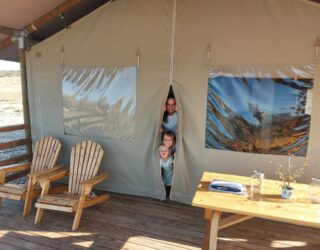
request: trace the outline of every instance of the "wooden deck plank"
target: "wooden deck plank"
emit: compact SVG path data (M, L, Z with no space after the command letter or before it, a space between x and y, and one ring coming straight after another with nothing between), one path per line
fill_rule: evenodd
M8 221L3 226L1 222L0 229L0 234L1 234L5 231L10 232L10 234L16 234L16 237L31 241L31 242L40 244L45 246L54 248L55 249L67 249L74 250L79 249L78 247L74 247L70 244L66 244L66 243L56 239L53 237L61 237L61 235L53 232L45 232L47 231L42 232L40 231L38 232L29 226L21 228L17 224L11 225L13 224Z
M152 207L156 206L158 208L174 212L179 213L183 215L190 216L196 215L203 216L203 209L189 206L184 205L186 204L177 203L179 202L169 201L159 202L159 200L147 198L145 197L140 197L124 195L118 195L114 197L113 196L113 201L121 203L123 207L124 206L130 207L133 205L137 206L138 205L145 207Z
M248 230L248 227L247 229L242 231L239 227L238 230L242 232L236 232L238 237L246 238L250 238L251 239L249 243L252 245L253 244L263 247L271 249L273 248L279 249L279 248L283 249L288 248L298 248L303 249L316 250L320 249L320 245L314 242L311 242L309 240L306 248L304 248L305 244L306 243L302 240L298 240L302 238L301 237L294 239L289 239L285 237L281 237L278 233L267 234L266 235L267 231L262 232L254 229L255 230ZM234 231L229 232L233 234Z
M286 227L284 231L282 227L284 223L270 222L273 224L263 223L269 221L263 220L254 220L238 225L237 229L243 232L248 231L249 228L254 228L253 232L251 232L253 237L260 239L266 238L271 239L275 239L275 241L279 241L286 245L293 247L297 247L297 239L303 239L307 241L310 249L320 249L320 235L314 233L318 230L309 231L304 227L299 227L298 231L296 226L288 224L284 224ZM275 228L278 230L264 230L264 228Z
M277 222L275 222L267 220L253 220L255 221L250 221L246 222L249 227L254 225L257 230L260 230L264 228L277 228L274 232L278 233L276 234L282 233L286 239L291 239L296 240L298 234L298 236L302 235L305 240L311 241L315 240L315 241L319 242L319 235L320 231L319 230L310 228L297 226L289 224Z
M140 216L142 219L147 217L152 217L154 222L158 221L160 223L170 223L170 226L174 225L179 226L187 226L193 230L202 232L204 230L198 229L205 226L204 220L190 220L190 216L182 213L178 211L171 211L168 209L161 208L161 213L154 213L160 208L155 205L150 206L142 204L131 204L129 207L125 204L121 204L121 202L114 201L106 207L106 211L111 210L110 213L119 215L124 216L132 217L133 216ZM201 215L198 216L201 217Z
M203 210L171 201L167 202L161 202L151 198L131 196L111 193L110 200L106 203L87 209L83 213L81 226L77 232L70 232L74 214L47 210L40 225L33 225L35 211L34 207L31 216L24 218L19 214L23 205L19 202L3 199L0 205L0 231L8 231L7 237L16 237L22 241L29 241L36 246L43 246L60 249L108 249L149 250L153 249L162 250L176 250L181 249L200 250L206 223L203 217ZM218 249L226 250L231 249L274 249L279 248L288 249L292 248L312 250L320 249L319 229L306 228L288 224L259 219L252 219L227 228L220 231L218 237ZM2 240L0 232L0 249L19 249L19 243L12 246L8 241Z
M20 250L24 248L22 248L13 246L5 244L5 243L0 242L0 249L3 250Z
M0 242L0 249L5 250L20 250L23 248L20 248L10 245Z
M75 233L69 232L71 227L57 227L51 226L44 228L37 225L35 229L31 222L23 225L22 224L18 227L10 222L10 220L5 220L4 222L0 220L0 224L5 223L10 228L14 231L15 230L21 230L31 232L39 238L42 239L44 238L54 243L58 247L62 250L67 249L84 249L81 247L76 247L82 242L87 242L88 248L88 242L92 241L92 238L96 238L91 234L81 233ZM99 249L97 250L105 249L104 247L95 245L90 247L90 249ZM111 248L109 249L120 249L118 248ZM48 244L48 242L45 243ZM1 243L1 238L0 241Z
M201 243L203 235L202 232L190 230L187 226L178 225L174 223L174 221L157 220L156 218L150 217L145 217L141 215L136 214L132 214L129 216L120 213L116 213L116 210L112 213L107 213L105 208L101 208L93 210L87 211L84 215L89 221L98 219L96 223L98 223L101 221L107 221L111 223L116 225L118 224L126 228L134 228L141 232L145 232L147 226L149 231L153 232L154 234L162 237L166 237L168 235L173 239L179 240L190 243L197 242Z
M87 232L89 231L94 232L100 231L98 235L91 236L95 241L95 245L90 247L90 249L135 249L139 250L148 249L148 250L153 249L158 249L160 248L154 248L151 246L145 246L140 243L135 243L125 237L125 241L120 241L114 238L114 236L119 236L114 231L111 233L112 237L105 236L104 231L105 226L99 229L99 224L98 228L96 224L90 227L85 227L87 226L81 227L83 232ZM70 225L72 221L73 216L63 216L68 214L62 213L58 213L54 212L54 215L60 217L62 221L68 221L69 224L62 224L61 221L53 220L55 221L46 221L44 217L45 225L42 227L46 228L43 230L51 230L57 232L61 235L65 235L65 237L71 237L75 233L70 232ZM23 225L24 230L30 230L34 229L33 225L27 229L25 225ZM88 240L87 238L79 237L78 240L83 241ZM4 218L5 223L10 223L10 220ZM39 230L39 226L36 224L36 230ZM23 221L19 221L19 224L24 222ZM163 249L163 244L162 246L160 249ZM182 247L177 249L183 249ZM109 227L112 228L113 225ZM2 223L0 220L0 224ZM41 228L41 224L40 227Z
M110 224L103 222L101 224L101 220L108 221L104 218L100 218L100 211L98 215L94 209L90 208L89 213L85 213L83 226L81 228L87 231L94 231L100 228L104 235L107 233L110 236L116 234L116 238L120 236L122 237L122 242L126 242L126 235L131 237L135 237L138 235L140 239L144 238L139 236L140 235L145 235L149 229L145 228L149 225L139 226L139 230L133 229L135 228L134 224L124 225L119 227L114 230L115 227L120 223L119 220L111 220ZM154 248L152 246L157 244L155 242L151 244L148 243L146 247L153 249L165 249L162 246L167 244L166 248L171 249L198 249L200 248L190 247L185 243L186 247L182 247L182 245L176 244L174 242L175 238L172 239L164 228L162 235L163 235L162 239L158 240L160 245L158 247ZM61 221L67 222L68 220L71 224L71 218L62 213L54 213L54 216L62 219L48 222L46 219L46 214L51 213L48 211L44 216L44 224L46 227L51 226L54 224L58 227L61 223ZM159 231L148 234L145 238L154 239L159 238ZM130 239L126 245L132 241L138 239ZM198 239L199 243L201 240L202 234ZM105 213L102 208L101 213ZM107 232L105 231L109 228L111 229ZM141 246L137 248L141 250ZM66 229L69 229L67 224ZM187 240L193 241L188 238ZM147 242L144 239L143 242ZM112 215L109 216L112 218ZM131 249L133 249L131 245Z
M6 230L5 231L1 230L0 231L0 239L1 243L9 244L9 245L23 249L38 250L57 250L57 248L49 247L42 244L38 244L31 241L31 239L22 239L24 238L20 235L18 235L13 232Z

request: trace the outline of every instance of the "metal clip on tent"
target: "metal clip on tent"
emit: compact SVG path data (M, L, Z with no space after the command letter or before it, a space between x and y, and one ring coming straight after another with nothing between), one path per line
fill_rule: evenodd
M67 25L67 24L65 20L64 13L59 13L59 16L63 24L65 29L71 28Z
M319 53L320 43L320 39L318 36L313 46L314 48L315 46L315 63L317 63L319 59Z
M141 53L140 48L138 48L136 53L137 61L137 71L141 70L140 69L140 59Z
M294 68L294 78L293 78L295 81L298 80L297 68L297 64Z
M211 45L212 44L208 43L206 51L206 63L209 71L211 71L213 66L212 65L212 61L211 56L212 58L212 52Z
M65 50L63 45L61 48L60 54L61 52L61 64L63 70L64 64L64 56Z
M206 60L208 67L210 66L211 62L211 47L210 43L208 43L206 53Z

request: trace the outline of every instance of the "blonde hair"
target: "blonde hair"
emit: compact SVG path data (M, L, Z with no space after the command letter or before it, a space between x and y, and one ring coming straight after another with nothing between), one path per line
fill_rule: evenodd
M171 151L172 150L164 145L160 145L158 149L159 157L160 155L160 151L164 149L167 149L168 150L168 154L170 157Z

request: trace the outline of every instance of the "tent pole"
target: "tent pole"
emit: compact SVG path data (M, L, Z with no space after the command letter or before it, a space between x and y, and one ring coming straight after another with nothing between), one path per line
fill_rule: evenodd
M23 43L24 37L23 37L18 38L22 40L23 41L19 41L19 45L18 50L20 64L21 82L22 99L23 107L24 124L28 126L25 130L25 134L26 138L31 138L30 118L29 107L28 95L27 82L26 61L24 44ZM27 144L27 153L29 153L33 150L30 143L28 146Z

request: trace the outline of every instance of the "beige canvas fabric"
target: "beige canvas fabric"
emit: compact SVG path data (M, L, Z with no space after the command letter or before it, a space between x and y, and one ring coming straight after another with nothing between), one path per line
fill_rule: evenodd
M61 82L62 61L66 67L133 66L137 64L136 52L139 47L141 52L140 70L137 74L137 98L135 130L135 142L129 142L106 138L89 138L103 145L106 154L100 167L110 172L110 179L99 188L117 192L163 198L164 194L156 152L159 141L159 130L162 116L160 108L168 94L171 53L171 42L174 0L118 0L104 6L76 23L69 29L63 31L34 47L27 53L28 81L33 138L37 139L44 135L52 135L58 137L63 142L62 161L68 163L71 146L81 141L84 137L64 135L63 122ZM315 4L297 0L259 0L255 1L245 0L234 1L228 0L176 0L176 10L174 50L173 85L178 105L179 127L174 181L171 199L190 204L203 170L246 175L250 175L253 169L264 171L269 178L274 178L274 170L269 167L269 160L286 162L288 157L244 153L205 149L205 132L208 68L206 62L206 49L209 42L212 49L212 65L228 66L245 65L261 65L310 64L314 63L314 52L313 43L320 34L320 8ZM314 163L307 169L303 180L308 182L311 177L320 177L320 171L317 165L319 161L320 115L319 81L320 75L318 63L315 70L314 99L312 110L312 121L308 151L314 156Z

